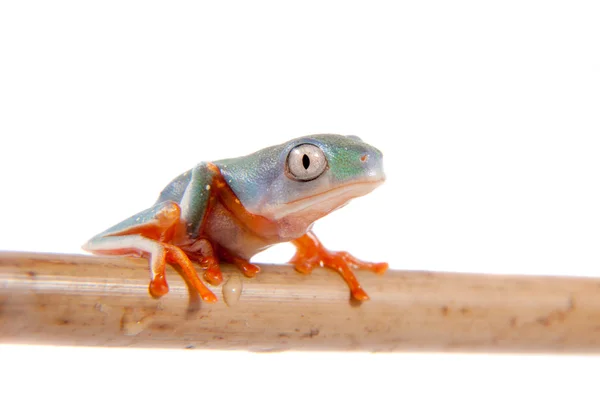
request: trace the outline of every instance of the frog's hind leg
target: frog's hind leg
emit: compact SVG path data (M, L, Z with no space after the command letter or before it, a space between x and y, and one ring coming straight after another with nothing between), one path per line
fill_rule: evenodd
M193 244L193 247L182 248L191 260L198 262L205 270L204 278L213 285L218 285L222 283L223 278L219 263L221 261L234 264L246 277L253 277L260 272L260 267L251 263L246 259L234 255L220 246L211 244L208 239L202 238Z
M168 242L172 240L177 225L179 221L180 209L176 202L166 201L139 213L120 223L93 238L84 245L83 249L95 254L108 255L131 255L149 258L151 279L149 290L154 297L160 297L168 292L168 287L165 277L165 269L166 261L178 264L185 278L198 292L204 301L214 302L218 299L200 280L193 265L182 250Z
M225 261L233 264L240 269L241 272L246 276L250 278L253 277L260 272L260 268L256 265L249 262L248 260L234 255L222 247L219 247L218 250L220 257Z
M84 250L99 255L126 255L144 257L149 259L151 280L149 288L150 293L155 297L159 297L167 293L169 289L165 277L166 250L163 244L154 240L146 238L140 235L126 235L124 236L113 236L93 238L83 246Z
M213 285L218 285L222 283L223 279L219 264L219 260L216 255L213 246L209 240L205 238L201 238L195 242L191 247L186 247L182 249L190 259L199 263L201 267L205 270L204 277L207 281Z

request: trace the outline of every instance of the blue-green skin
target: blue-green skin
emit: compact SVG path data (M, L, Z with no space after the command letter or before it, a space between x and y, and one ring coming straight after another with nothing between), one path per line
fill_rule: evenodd
M273 223L269 232L257 232L251 227L240 225L240 221L232 217L223 205L218 203L207 212L214 174L207 163L201 163L176 178L164 188L154 206L133 216L92 238L84 248L91 251L102 250L104 238L111 237L110 249L115 249L115 238L119 233L135 227L153 222L160 211L175 203L181 208L180 225L172 242L189 253L199 239L203 238L227 250L230 254L247 259L271 245L299 238L306 233L317 219L344 205L353 198L366 194L384 181L381 152L354 136L320 134L302 137L241 157L214 161L221 174L246 211L265 218ZM327 160L327 167L321 175L310 181L294 180L287 171L288 156L291 150L304 143L310 143L321 148Z

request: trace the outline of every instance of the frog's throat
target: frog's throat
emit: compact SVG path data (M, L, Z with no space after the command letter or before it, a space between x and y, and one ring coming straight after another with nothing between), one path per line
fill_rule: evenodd
M268 211L269 218L273 220L279 220L291 215L300 214L306 210L311 210L323 215L325 215L341 207L354 198L362 196L369 193L384 182L383 178L378 180L357 182L341 186L319 193L293 200Z

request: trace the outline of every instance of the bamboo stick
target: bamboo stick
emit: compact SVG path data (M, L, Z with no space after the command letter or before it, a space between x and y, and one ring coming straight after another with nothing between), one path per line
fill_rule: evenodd
M305 350L406 351L546 352L561 353L598 353L600 349L600 279L559 277L486 275L403 271L389 271L382 276L360 271L357 276L372 299L362 304L350 301L347 288L339 276L330 270L320 269L307 276L295 272L291 266L265 266L255 279L244 278L234 267L223 266L224 285L212 288L219 298L219 303L207 304L192 295L181 277L172 268L167 276L171 292L159 299L150 298L147 287L149 277L146 260L74 255L23 253L0 253L0 343L219 349L242 349L255 351Z

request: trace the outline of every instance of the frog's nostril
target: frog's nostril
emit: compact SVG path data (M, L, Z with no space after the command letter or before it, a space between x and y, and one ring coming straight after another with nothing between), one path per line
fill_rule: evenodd
M368 154L363 154L360 158L361 162L365 163L368 160L369 156Z

